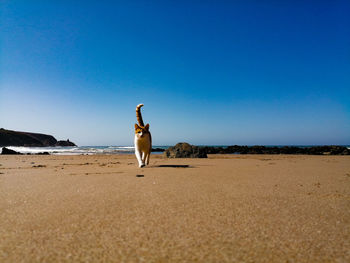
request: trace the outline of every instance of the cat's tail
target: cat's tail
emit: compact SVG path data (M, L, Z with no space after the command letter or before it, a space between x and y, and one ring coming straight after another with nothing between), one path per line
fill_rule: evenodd
M142 104L140 104L136 106L136 116L138 123L141 127L144 127L144 125L141 113L141 107L145 105Z

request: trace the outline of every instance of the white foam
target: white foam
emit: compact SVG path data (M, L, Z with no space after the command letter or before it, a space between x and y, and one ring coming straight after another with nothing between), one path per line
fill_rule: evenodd
M86 154L90 155L95 154L108 154L129 153L133 153L135 147L127 146L96 146L68 147L32 147L14 146L10 146L6 148L25 154L36 154L44 152L47 152L54 155L77 155Z

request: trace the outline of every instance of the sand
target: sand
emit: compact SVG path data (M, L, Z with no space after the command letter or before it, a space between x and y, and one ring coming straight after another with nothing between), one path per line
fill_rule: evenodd
M150 168L137 168L135 157L130 155L101 155L97 156L0 156L0 262L350 262L350 156L254 155L212 155L207 159L167 159L152 155Z

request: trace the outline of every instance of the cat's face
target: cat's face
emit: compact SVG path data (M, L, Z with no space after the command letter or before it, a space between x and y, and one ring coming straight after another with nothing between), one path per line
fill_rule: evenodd
M142 138L145 134L149 133L149 124L148 124L144 127L142 127L137 124L135 124L135 134L136 134L138 138Z

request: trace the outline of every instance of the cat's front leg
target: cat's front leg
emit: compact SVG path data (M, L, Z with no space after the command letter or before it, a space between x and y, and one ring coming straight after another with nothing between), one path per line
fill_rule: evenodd
M144 152L142 152L142 161L145 165L146 156L146 153Z
M150 153L147 153L146 155L145 162L148 166L149 165Z
M141 152L137 149L135 147L135 154L139 164L140 169L141 168L145 166L144 162L142 160L141 156Z

